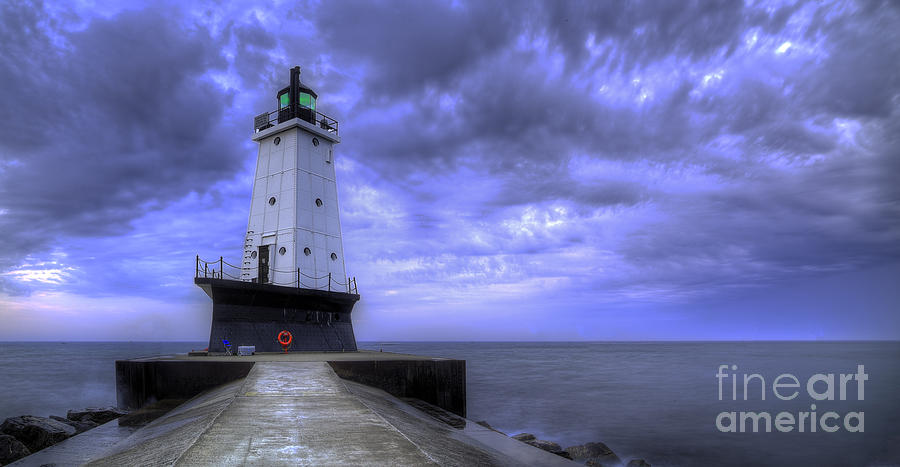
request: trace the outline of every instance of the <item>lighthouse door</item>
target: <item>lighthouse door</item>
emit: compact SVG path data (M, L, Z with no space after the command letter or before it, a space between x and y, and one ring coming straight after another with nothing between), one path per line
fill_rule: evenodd
M264 284L269 282L269 245L263 245L259 246L258 263L258 283Z

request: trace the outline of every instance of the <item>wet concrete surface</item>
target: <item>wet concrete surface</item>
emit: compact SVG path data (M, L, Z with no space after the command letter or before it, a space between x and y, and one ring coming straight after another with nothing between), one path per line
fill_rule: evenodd
M436 407L423 411L379 389L340 379L326 361L263 361L255 364L246 377L205 392L141 428L121 427L114 421L66 441L22 460L18 465L90 465L95 466L156 465L388 465L393 466L454 465L464 466L487 465L509 466L518 465L575 465L570 461L512 439L462 418L444 414ZM454 419L453 425L443 419Z

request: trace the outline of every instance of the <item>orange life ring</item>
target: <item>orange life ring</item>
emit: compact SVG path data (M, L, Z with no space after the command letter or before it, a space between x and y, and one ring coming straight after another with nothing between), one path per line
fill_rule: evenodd
M278 335L277 339L279 343L283 346L287 346L291 345L292 341L292 334L286 330L282 330Z

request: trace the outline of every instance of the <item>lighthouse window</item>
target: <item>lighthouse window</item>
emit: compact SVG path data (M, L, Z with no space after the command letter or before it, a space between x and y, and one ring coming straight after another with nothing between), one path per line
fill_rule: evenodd
M289 104L289 95L290 94L286 93L279 96L279 98L280 108L284 108L288 106Z
M318 139L314 137L312 140L312 143L316 148L320 143Z
M286 253L286 248L284 247L282 247L278 250L280 255L285 255Z
M279 145L281 141L281 138L279 137L275 137L273 143L274 141L274 145Z
M311 107L311 95L310 95L306 93L300 93L298 97L298 101L301 106L309 108Z
M316 106L316 98L307 93L303 93L301 92L298 97L298 102L300 106L308 108L315 110Z
M322 200L317 198L315 201L316 206L318 207L322 207L323 205L323 204Z
M258 258L257 257L257 253L258 252L254 251L250 253L252 254L250 255L252 259Z
M331 253L331 258L333 261L337 260L337 256L336 253Z
M269 206L270 205L274 205L276 202L276 198L274 197L270 197L268 201Z
M310 248L307 247L303 250L305 255L308 256L312 253L311 252Z

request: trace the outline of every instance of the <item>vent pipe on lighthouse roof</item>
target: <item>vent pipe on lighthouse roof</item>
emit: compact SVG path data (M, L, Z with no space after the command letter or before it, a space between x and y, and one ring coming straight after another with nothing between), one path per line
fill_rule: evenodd
M301 69L298 65L290 69L290 84L289 95L290 103L293 104L297 103L298 99L300 83L300 77Z
M290 69L290 82L289 86L282 89L275 95L278 102L279 115L278 122L281 123L292 118L300 118L313 124L316 123L315 119L317 94L308 86L303 83L300 79L301 68L298 65Z

